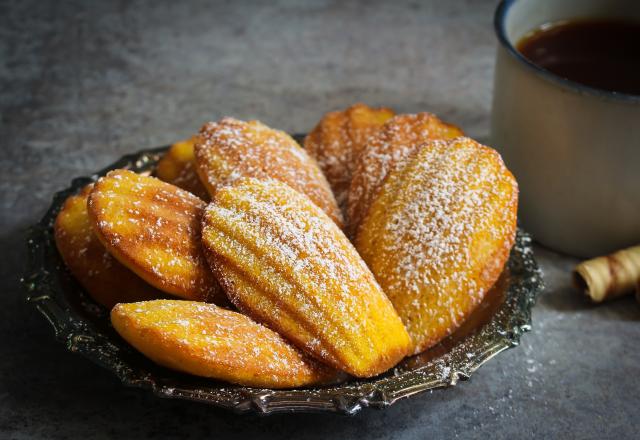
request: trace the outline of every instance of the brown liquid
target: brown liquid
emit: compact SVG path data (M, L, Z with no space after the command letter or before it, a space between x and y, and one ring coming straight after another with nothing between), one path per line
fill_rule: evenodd
M617 20L583 20L544 25L525 36L517 45L517 50L533 63L559 76L595 88L640 96L640 23Z

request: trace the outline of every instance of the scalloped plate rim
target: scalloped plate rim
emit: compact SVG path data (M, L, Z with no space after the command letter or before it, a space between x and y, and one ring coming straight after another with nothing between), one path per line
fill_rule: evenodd
M89 176L77 177L72 180L70 186L54 194L51 204L40 221L30 228L28 233L29 263L22 281L28 293L27 299L52 325L57 340L64 343L69 351L79 353L96 364L114 373L125 386L150 390L154 395L164 398L182 399L205 403L237 413L257 413L263 415L278 413L305 412L328 412L352 415L367 407L385 408L403 399L434 389L455 386L459 380L468 380L475 371L498 354L519 344L520 337L531 329L531 310L543 287L542 274L533 256L530 236L519 228L517 242L524 246L518 257L529 266L528 278L520 279L519 286L529 280L530 286L525 290L526 298L509 298L523 304L516 304L518 314L511 315L511 327L492 340L474 361L469 363L466 368L451 368L447 377L424 379L417 378L431 363L395 376L382 376L369 380L316 389L270 390L229 385L216 390L235 389L242 399L213 398L207 391L169 386L163 382L164 378L153 378L153 371L143 374L132 366L118 369L110 355L115 355L118 347L75 312L67 311L59 303L60 292L55 292L51 285L46 283L48 275L45 249L39 249L42 244L50 243L50 233L51 223L67 196L115 168L132 168L138 171L149 170L157 161L158 155L169 147L157 147L125 155L112 164ZM407 383L416 377L416 383L389 391L379 387L404 379ZM483 332L485 325L477 332L460 341L458 345ZM311 401L309 396L313 393L326 394ZM354 389L340 394L346 385L354 385ZM454 347L442 357L446 357L458 347ZM96 340L96 333L105 341ZM83 340L88 346L78 345ZM515 289L511 282L508 289ZM496 319L499 309L491 320ZM110 344L112 352L106 351ZM294 135L298 140L303 135Z

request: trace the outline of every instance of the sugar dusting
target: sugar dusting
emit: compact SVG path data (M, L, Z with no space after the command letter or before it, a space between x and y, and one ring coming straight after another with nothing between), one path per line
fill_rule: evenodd
M86 210L86 200L93 186L91 184L86 186L79 195L70 196L66 201L56 220L55 233L57 247L60 251L65 262L78 278L91 277L98 277L113 264L111 256L100 243L93 232ZM94 256L98 256L99 265L90 264L95 260Z
M404 349L390 342L397 336L397 332L404 333L399 320L387 298L380 289L372 275L349 241L333 222L305 197L277 181L244 180L237 186L221 190L206 210L203 233L204 242L213 253L242 274L244 281L254 289L227 289L232 301L246 307L258 307L270 326L282 329L279 319L294 320L289 323L301 329L294 334L285 331L286 336L294 340L319 357L333 362L336 357L358 357L352 362L373 363ZM268 307L274 300L283 306L283 311ZM260 301L261 296L268 299L266 303ZM400 335L395 341L403 341ZM281 315L286 311L287 317Z
M219 288L209 269L201 249L200 238L200 221L205 203L187 191L154 178L140 175L124 170L115 170L96 183L96 189L89 200L89 205L95 216L99 230L111 251L121 255L132 265L132 269L163 290L192 299L212 300L220 294Z
M383 127L371 138L359 156L350 187L347 214L351 233L355 234L357 228L364 218L376 197L385 178L392 170L398 167L427 140L452 138L463 134L458 128L443 122L434 115L429 113L397 115L385 123Z
M177 186L190 192L203 199L208 199L208 195L206 190L201 183L196 171L194 162L186 162L180 169L178 174L175 178L172 183Z
M341 225L342 217L328 183L315 161L287 134L281 131L272 129L257 121L246 122L227 117L218 122L205 124L201 130L195 149L197 169L205 179L210 192L214 193L222 185L231 184L241 177L271 178L278 180L305 194L335 221Z
M263 382L265 386L295 386L316 381L326 376L327 370L308 358L302 353L287 343L281 336L244 315L209 304L188 301L160 300L117 307L115 312L130 330L122 332L124 336L133 332L140 335L145 344L158 344L165 352L168 347L171 352L159 360L168 366L194 374L220 378L241 383L249 377L251 381ZM143 347L137 338L130 338L132 343L144 351ZM116 318L116 328L121 320ZM199 367L194 369L194 363Z
M505 168L497 153L465 137L452 141L432 141L415 154L401 167L391 174L381 190L380 197L373 205L356 241L358 248L403 319L419 351L426 345L442 338L458 327L480 301L499 273L508 253L515 231L515 210L516 196L515 181L505 176Z
M237 405L241 401L244 411L254 409L253 404L258 401L267 403L260 410L267 411L282 409L282 404L289 399L289 393L280 393L276 391L255 389L231 386L215 383L210 385L204 381L203 386L192 389L180 384L180 376L178 380L170 382L159 390L163 395L172 395L176 392L183 397L187 396L199 400L220 402ZM316 405L321 402L328 407L333 408L334 403L339 406L340 411L357 412L361 406L366 406L368 402L375 402L376 398L372 399L371 393L372 388L378 392L386 389L389 380L386 375L380 379L373 382L367 381L351 381L344 386L328 389L324 388L310 389L302 393L300 398L290 405L290 410L304 406L304 399L313 402L311 406ZM394 368L393 373L397 376L403 376L399 381L393 381L394 385L402 388L400 396L405 394L414 388L416 382L415 375L410 375L411 379L404 379L404 375ZM126 371L129 367L122 363L116 353L111 359L111 368L124 378L128 375ZM376 394L388 404L396 399L380 392ZM162 373L158 376L152 375L148 378L152 381L167 379ZM424 385L431 383L431 375L422 379L417 380ZM553 313L550 321L567 317L559 313ZM513 376L514 372L504 370L505 378ZM513 326L502 325L498 328L509 329ZM525 346L530 340L531 336L524 338ZM533 376L542 374L539 367ZM556 360L550 360L548 365L555 364ZM535 323L536 330L538 326L537 319ZM107 347L97 347L102 350ZM526 370L523 364L522 371ZM403 385L402 380L407 380ZM534 353L533 357L539 356ZM120 371L121 367L125 372Z
M67 199L63 208L58 215L55 224L55 235L56 245L66 265L75 277L91 296L94 300L110 309L116 302L133 301L156 298L159 293L119 262L107 251L94 232L91 223L87 210L87 199L93 187L93 183L85 187L80 194L71 196Z

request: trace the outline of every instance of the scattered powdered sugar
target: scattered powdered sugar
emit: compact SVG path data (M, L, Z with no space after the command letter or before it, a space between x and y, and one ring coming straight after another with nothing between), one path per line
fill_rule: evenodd
M303 195L274 180L264 181L250 179L219 191L214 202L206 209L203 239L210 250L227 264L226 269L241 273L244 280L250 288L229 292L235 301L245 305L283 333L319 356L332 360L347 353L353 353L366 363L379 356L385 356L385 351L390 348L383 343L385 331L391 334L402 327L392 308L368 269L351 244L335 224ZM293 333L287 325L295 326Z
M137 334L143 335L145 345L161 344L163 348L160 363L189 372L195 362L202 366L197 373L217 377L233 381L235 377L240 381L250 372L260 380L277 384L296 384L308 382L326 373L325 369L288 344L281 336L241 314L209 304L188 301L168 300L156 301L118 306L114 313L127 318L122 320L129 327L135 328ZM129 341L136 347L140 342L134 338ZM116 319L116 329L120 320ZM125 337L130 332L124 332Z
M510 246L515 232L515 182L504 176L504 166L497 153L464 137L452 141L431 141L411 157L404 166L390 174L370 212L370 217L363 225L357 241L359 249L406 324L418 348L443 337L459 326L469 313L481 300L501 270L484 273L483 268L504 264L508 252L499 253L501 261L491 261L502 246Z
M66 265L80 283L96 301L108 307L122 300L128 299L133 301L151 298L157 295L157 291L116 260L106 249L94 232L87 208L87 200L93 188L92 184L85 187L80 194L69 197L58 216L55 227L55 237L57 246ZM121 238L114 235L113 240L118 242ZM108 222L99 222L105 227Z
M202 253L200 238L200 221L205 203L192 194L175 186L147 176L142 176L126 170L116 170L99 180L90 201L97 218L100 232L108 243L111 251L122 255L133 265L132 269L146 273L153 277L159 285L173 293L195 299L211 299L219 292L219 288Z
M270 178L278 180L305 194L317 205L336 221L341 223L341 215L326 179L314 160L287 134L281 131L272 129L257 121L244 122L231 118L224 118L220 122L205 124L201 130L195 149L197 167L206 178L211 193L215 192L220 186L231 184L236 180L243 177Z
M347 213L351 234L355 234L357 228L363 220L376 197L385 178L392 170L401 167L404 161L428 140L450 138L462 135L461 131L455 127L440 121L436 116L429 113L397 115L385 123L379 131L370 138L357 160L357 166L353 172L353 179L350 186Z

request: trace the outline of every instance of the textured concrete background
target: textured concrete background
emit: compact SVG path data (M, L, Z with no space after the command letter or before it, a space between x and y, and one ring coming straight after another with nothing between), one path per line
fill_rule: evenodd
M487 136L495 42L491 26L494 1L338 2L172 2L2 1L0 8L0 205L0 343L0 438L248 438L359 438L386 439L515 437L566 438L637 437L640 408L640 308L629 298L593 308L569 286L569 271L575 261L540 248L537 253L549 286L534 310L534 331L524 337L522 345L499 356L458 387L417 396L383 411L367 410L355 418L320 415L275 416L270 418L240 417L199 404L157 399L147 392L123 388L111 374L57 345L47 322L25 303L17 280L24 267L24 229L40 217L55 191L67 185L71 178L99 169L129 151L165 144L189 135L205 121L227 115L258 119L290 131L308 131L323 112L359 101L392 106L401 111L431 110L463 127L471 136Z

